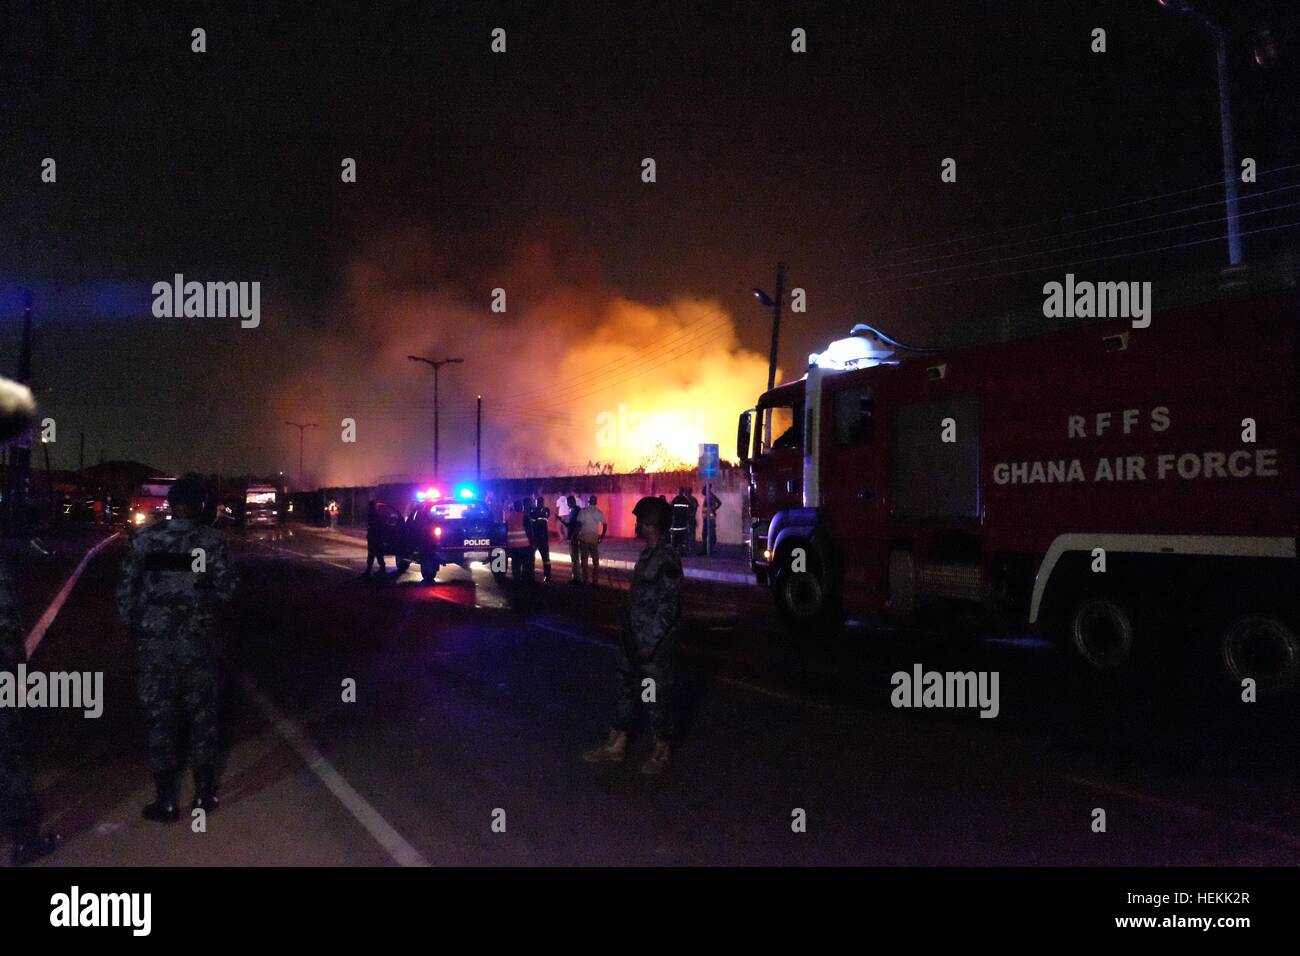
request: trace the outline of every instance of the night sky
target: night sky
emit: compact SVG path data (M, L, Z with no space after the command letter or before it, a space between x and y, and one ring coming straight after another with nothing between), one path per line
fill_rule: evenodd
M734 315L742 345L765 357L770 318L748 291L772 285L776 259L789 262L789 284L808 290L808 313L786 316L781 363L796 376L806 355L860 320L926 343L970 337L1006 310L1036 303L1040 286L1077 260L1214 238L1221 223L1174 229L1221 215L1219 132L1213 54L1204 32L1149 0L881 0L877 3L547 3L289 4L78 4L8 3L0 12L0 121L4 175L0 193L0 370L15 371L22 286L35 290L38 319L33 384L44 412L60 422L55 466L76 466L76 432L86 430L87 458L133 458L173 470L286 471L296 462L297 437L267 398L321 338L342 349L367 317L344 278L359 258L402 261L384 280L391 295L411 281L487 311L490 291L507 275L515 330L493 326L494 349L521 350L541 368L554 357L527 326L527 302L557 287L602 290L655 306L683 296L715 300ZM1300 201L1300 13L1290 0L1197 0L1231 29L1238 155L1257 159L1259 184L1243 186L1243 231L1248 259L1297 243ZM152 318L150 286L178 272L199 280L262 281L262 328L242 331L235 320ZM444 451L463 460L476 391L493 400L512 386L481 360L445 380ZM1149 279L1223 261L1223 243L1069 267L1078 274ZM367 398L377 387L362 376L331 384L375 416L428 416L429 378L402 362L388 384L410 402ZM1279 62L1263 70L1250 59L1252 33L1267 25L1280 48ZM439 317L433 313L411 350L439 349ZM1172 193L1164 199L1040 226L1032 224ZM358 183L339 182L342 157L357 159ZM942 158L957 158L958 182L940 183ZM41 159L57 159L57 184L40 182ZM489 52L492 28L507 30L507 53ZM1090 52L1092 28L1107 29L1107 53ZM640 182L641 158L656 159L657 183ZM207 53L190 52L192 28L207 30ZM790 52L793 28L807 30L808 53ZM339 408L301 409L326 421Z

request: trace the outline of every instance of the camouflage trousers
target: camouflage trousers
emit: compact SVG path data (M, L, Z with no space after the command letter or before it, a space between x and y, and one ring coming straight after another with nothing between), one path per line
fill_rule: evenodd
M635 728L638 701L644 702L649 725L656 738L667 741L673 740L676 730L673 709L673 690L675 671L673 660L677 634L671 633L660 642L652 659L647 662L631 661L626 654L621 655L615 681L615 716L612 725L613 729L629 733ZM646 680L654 682L647 685Z
M190 762L194 768L215 766L219 751L218 700L219 671L214 655L200 647L140 647L137 678L139 698L147 721L147 743L150 768L155 776L174 775L185 762L178 748L182 731L188 731Z
M25 741L22 735L21 715L10 708L0 708L0 823L4 830L14 835L24 835L35 828L39 822L39 809L36 798L31 764L25 749Z

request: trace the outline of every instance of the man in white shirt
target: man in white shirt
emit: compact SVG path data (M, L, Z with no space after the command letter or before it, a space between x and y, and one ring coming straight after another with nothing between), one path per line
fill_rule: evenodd
M561 493L555 501L555 512L557 519L561 540L569 540L569 526L570 510L568 502L568 495Z

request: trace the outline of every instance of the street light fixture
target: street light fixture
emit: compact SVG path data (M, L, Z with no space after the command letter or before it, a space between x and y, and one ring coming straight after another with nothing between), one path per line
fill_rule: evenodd
M439 462L439 403L438 394L439 370L443 365L463 363L464 358L446 358L439 360L435 360L420 356L408 355L408 360L428 364L434 370L434 478L440 477Z

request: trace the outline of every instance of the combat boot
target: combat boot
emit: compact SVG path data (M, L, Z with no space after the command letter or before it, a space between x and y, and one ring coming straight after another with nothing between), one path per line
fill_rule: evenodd
M62 836L56 833L42 834L33 830L32 832L15 836L11 852L11 865L17 867L33 862L51 854L62 844Z
M143 817L148 820L161 823L171 823L179 820L179 808L177 800L177 787L174 775L169 777L160 776L155 778L156 794L156 800L143 808L141 812Z
M665 740L656 740L653 752L640 769L641 774L650 776L662 774L669 767L671 754L671 745Z
M191 809L201 809L208 813L212 813L219 809L220 802L217 790L215 770L209 766L202 768L195 768L194 772L195 794Z
M586 751L583 755L584 761L592 763L605 762L621 762L626 758L627 738L626 732L611 730L606 741L602 746Z

